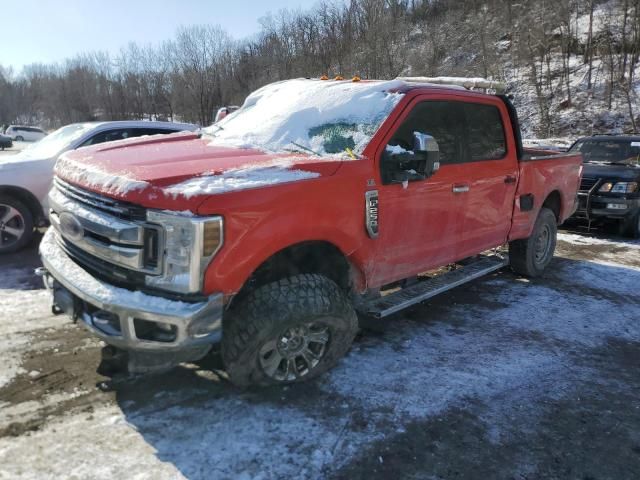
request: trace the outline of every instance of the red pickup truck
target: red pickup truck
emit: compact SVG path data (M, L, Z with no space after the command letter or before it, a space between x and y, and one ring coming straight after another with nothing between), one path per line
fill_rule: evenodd
M353 81L299 79L271 84L251 94L239 110L200 133L182 133L121 141L66 153L57 162L55 183L49 197L51 226L40 246L45 284L53 293L53 311L71 315L110 346L104 351L136 373L200 359L219 343L230 380L239 385L281 384L313 378L333 366L347 352L358 327L358 316L383 318L451 288L509 265L518 274L538 276L554 256L557 226L573 213L582 167L581 155L550 155L544 152L523 151L516 113L507 97L432 84L425 80ZM508 244L508 254L496 248Z

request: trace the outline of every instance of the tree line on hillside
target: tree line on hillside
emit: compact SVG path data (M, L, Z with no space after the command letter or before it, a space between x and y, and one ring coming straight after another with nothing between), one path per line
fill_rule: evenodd
M460 75L505 79L507 70L517 68L525 73L520 79L534 90L540 131L550 128L553 102L571 106L573 99L572 70L578 62L587 71L583 91L600 91L610 110L615 95L625 97L631 129L636 129L637 100L633 88L640 55L640 0L522 0L517 3L503 0L323 0L310 10L283 11L262 19L259 34L238 42L219 26L204 25L180 27L173 38L157 46L143 46L132 43L115 55L104 52L82 53L57 65L32 64L15 73L8 65L0 66L0 123L26 123L51 128L74 122L102 119L177 119L206 125L212 122L217 107L241 103L249 92L269 82L294 77L318 77L324 74L386 79L402 75Z

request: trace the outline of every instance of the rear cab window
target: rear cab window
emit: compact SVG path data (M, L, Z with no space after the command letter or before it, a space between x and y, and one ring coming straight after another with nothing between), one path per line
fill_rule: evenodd
M465 103L464 106L467 128L467 144L468 152L466 161L470 161L497 160L503 158L507 152L505 132L500 111L496 106L492 105L472 103Z

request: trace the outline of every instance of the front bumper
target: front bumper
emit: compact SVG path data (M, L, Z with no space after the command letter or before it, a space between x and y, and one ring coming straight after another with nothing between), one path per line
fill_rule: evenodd
M640 208L640 199L630 199L592 194L584 192L580 192L578 197L579 203L575 216L593 220L600 218L624 219L634 215Z
M45 286L54 294L54 305L68 315L79 320L88 330L108 344L127 351L183 353L187 355L179 361L195 360L207 353L211 345L220 341L222 334L223 294L210 295L206 301L194 303L176 301L116 287L96 279L74 262L57 243L55 232L49 228L40 245L40 253L44 267L43 274ZM162 340L149 339L149 328L159 323L166 332Z

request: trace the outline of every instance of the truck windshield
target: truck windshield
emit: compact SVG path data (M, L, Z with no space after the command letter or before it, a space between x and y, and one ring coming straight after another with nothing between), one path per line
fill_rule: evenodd
M244 148L257 148L272 152L291 152L312 153L321 156L349 155L361 153L377 130L404 95L396 91L403 84L397 81L377 82L324 81L319 80L297 79L270 84L252 93L240 109L203 131L212 138L210 144L220 146L232 146Z
M571 153L582 153L584 161L590 163L595 163L599 162L612 164L635 165L640 164L640 141L634 141L625 139L621 140L615 139L587 139L579 140L570 150Z

